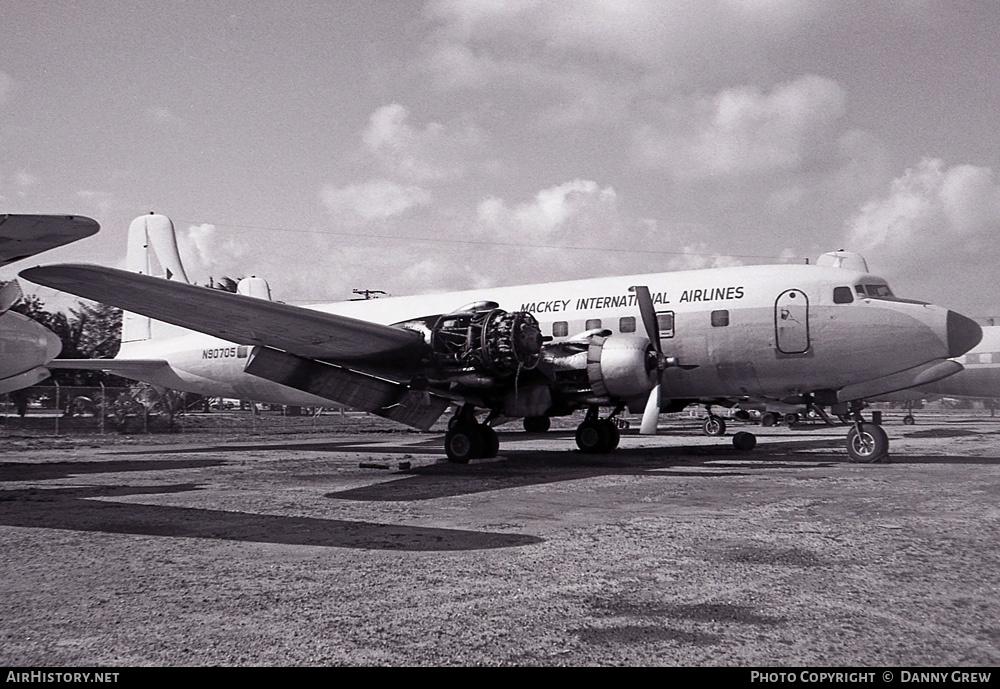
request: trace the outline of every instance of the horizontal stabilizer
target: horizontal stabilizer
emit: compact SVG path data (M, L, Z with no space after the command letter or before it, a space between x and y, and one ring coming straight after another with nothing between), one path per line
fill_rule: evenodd
M136 274L111 268L80 264L62 264L27 269L20 274L27 280L169 323L240 344L269 346L306 357L347 363L376 360L387 355L398 361L401 356L421 354L426 346L421 335L413 331L203 287Z
M406 385L277 351L269 348L257 347L253 351L245 369L246 373L290 387L417 428L428 430L450 405L452 400L425 390L415 390Z
M169 364L166 360L158 359L125 359L121 360L111 359L53 359L47 366L53 369L86 370L104 371L121 374L125 377L130 373L137 374L156 371L165 368L169 368Z
M845 402L863 399L868 399L910 388L925 385L947 377L963 370L963 366L954 361L947 359L938 359L907 370L879 378L851 385L846 386L837 392L838 401Z
M99 224L93 219L81 216L35 215L15 215L5 214L0 216L0 266L95 234L99 229Z

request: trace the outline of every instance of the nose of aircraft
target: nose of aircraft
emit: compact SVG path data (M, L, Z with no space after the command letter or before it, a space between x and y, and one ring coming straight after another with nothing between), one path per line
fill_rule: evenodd
M948 310L947 315L947 332L948 352L950 357L958 357L967 352L978 344L982 338L982 329L975 321L958 313Z

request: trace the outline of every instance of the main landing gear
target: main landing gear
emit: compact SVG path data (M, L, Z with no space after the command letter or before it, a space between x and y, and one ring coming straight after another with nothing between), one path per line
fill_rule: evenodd
M709 413L709 416L703 421L702 426L703 434L707 436L718 437L725 435L726 431L726 425L725 421L722 417Z
M478 422L471 406L465 406L449 421L449 429L445 436L445 449L449 462L467 464L471 459L492 458L497 456L499 448L499 439L493 428L486 424Z
M706 411L708 415L702 423L702 430L704 435L712 437L720 437L725 435L727 429L725 419L712 413L711 409L711 405L706 405ZM745 431L739 431L733 437L733 444L734 448L740 451L748 451L753 449L756 445L756 436L752 433Z
M847 435L847 448L850 462L863 463L888 462L889 441L887 435L880 425L873 423L865 422L861 414L861 405L852 403L850 415L853 419L853 424Z
M578 427L576 433L576 442L581 452L589 454L606 454L617 448L620 441L620 431L614 419L615 415L620 412L621 408L616 409L609 417L603 419L599 418L599 408L591 405L588 409L585 419Z

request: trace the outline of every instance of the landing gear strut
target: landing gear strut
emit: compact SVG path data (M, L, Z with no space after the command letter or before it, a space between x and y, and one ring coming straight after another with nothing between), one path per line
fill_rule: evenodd
M576 433L576 442L581 452L589 454L606 454L616 449L620 441L620 432L614 420L615 415L620 412L621 408L616 409L609 417L603 419L599 418L599 408L591 405L588 409L585 419L578 427Z
M496 457L499 449L499 440L495 431L488 424L477 422L472 405L465 405L459 411L449 422L449 429L445 436L445 449L449 462L467 464L471 459L488 458Z
M880 425L864 421L861 412L862 404L852 402L850 415L854 422L847 435L847 448L850 461L857 463L873 463L888 460L889 441L887 435Z

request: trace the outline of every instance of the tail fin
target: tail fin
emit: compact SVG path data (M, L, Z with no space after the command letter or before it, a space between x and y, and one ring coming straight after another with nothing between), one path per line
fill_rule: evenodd
M129 228L126 263L126 269L141 274L159 276L167 279L189 283L188 279L179 255L173 223L167 216L151 213L134 219ZM131 342L152 340L151 319L142 315L126 312L123 315L121 342L123 346Z

